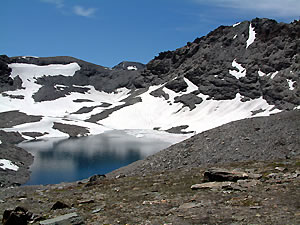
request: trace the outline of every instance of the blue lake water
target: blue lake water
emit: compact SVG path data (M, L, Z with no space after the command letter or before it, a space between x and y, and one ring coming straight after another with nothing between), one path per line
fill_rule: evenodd
M75 181L87 178L95 174L104 174L155 153L171 145L173 141L166 141L152 137L136 137L121 131L115 131L93 136L69 139L51 139L42 141L26 142L18 145L34 155L34 162L30 169L32 172L31 177L27 185L42 184L50 184Z

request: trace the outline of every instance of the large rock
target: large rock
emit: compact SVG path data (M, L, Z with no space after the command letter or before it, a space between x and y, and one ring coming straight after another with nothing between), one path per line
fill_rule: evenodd
M32 216L32 213L28 212L25 208L21 207L17 207L13 210L5 210L3 215L2 224L5 225L27 225Z
M235 182L239 180L242 180L249 179L249 175L247 173L235 171L230 171L225 169L217 168L213 168L206 170L204 173L204 181L207 182L219 182L230 181Z
M39 225L81 225L85 224L81 216L80 216L76 213L69 213L71 214L66 214L52 219L46 220L39 222Z

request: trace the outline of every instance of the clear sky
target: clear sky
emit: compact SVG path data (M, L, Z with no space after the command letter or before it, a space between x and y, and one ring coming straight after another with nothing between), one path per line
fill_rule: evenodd
M291 22L300 17L300 0L163 0L0 0L0 18L1 22L0 41L0 54L5 54L9 56L49 56L68 55L101 65L111 67L122 61L135 61L146 63L161 51L172 50L184 46L188 41L192 41L197 37L201 37L221 25L231 25L237 22L248 20L258 17L263 17L275 19L280 22Z

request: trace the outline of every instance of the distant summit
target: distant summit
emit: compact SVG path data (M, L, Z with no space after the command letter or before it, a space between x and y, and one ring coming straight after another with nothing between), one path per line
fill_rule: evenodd
M124 61L120 63L112 68L113 69L128 70L132 71L133 70L142 70L146 68L146 65L145 65L141 63L135 62Z

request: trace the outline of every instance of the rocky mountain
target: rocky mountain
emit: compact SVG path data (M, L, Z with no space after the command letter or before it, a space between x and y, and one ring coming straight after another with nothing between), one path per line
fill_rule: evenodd
M162 52L146 65L140 63L124 61L112 68L103 67L67 56L53 57L0 57L0 119L0 129L11 132L20 132L24 139L77 136L97 134L109 129L151 129L179 133L198 133L232 121L257 116L266 116L286 110L300 109L300 55L300 21L295 21L289 24L279 23L273 20L257 18L251 21L246 21L230 26L221 26L204 37L198 38L184 46L173 51Z

